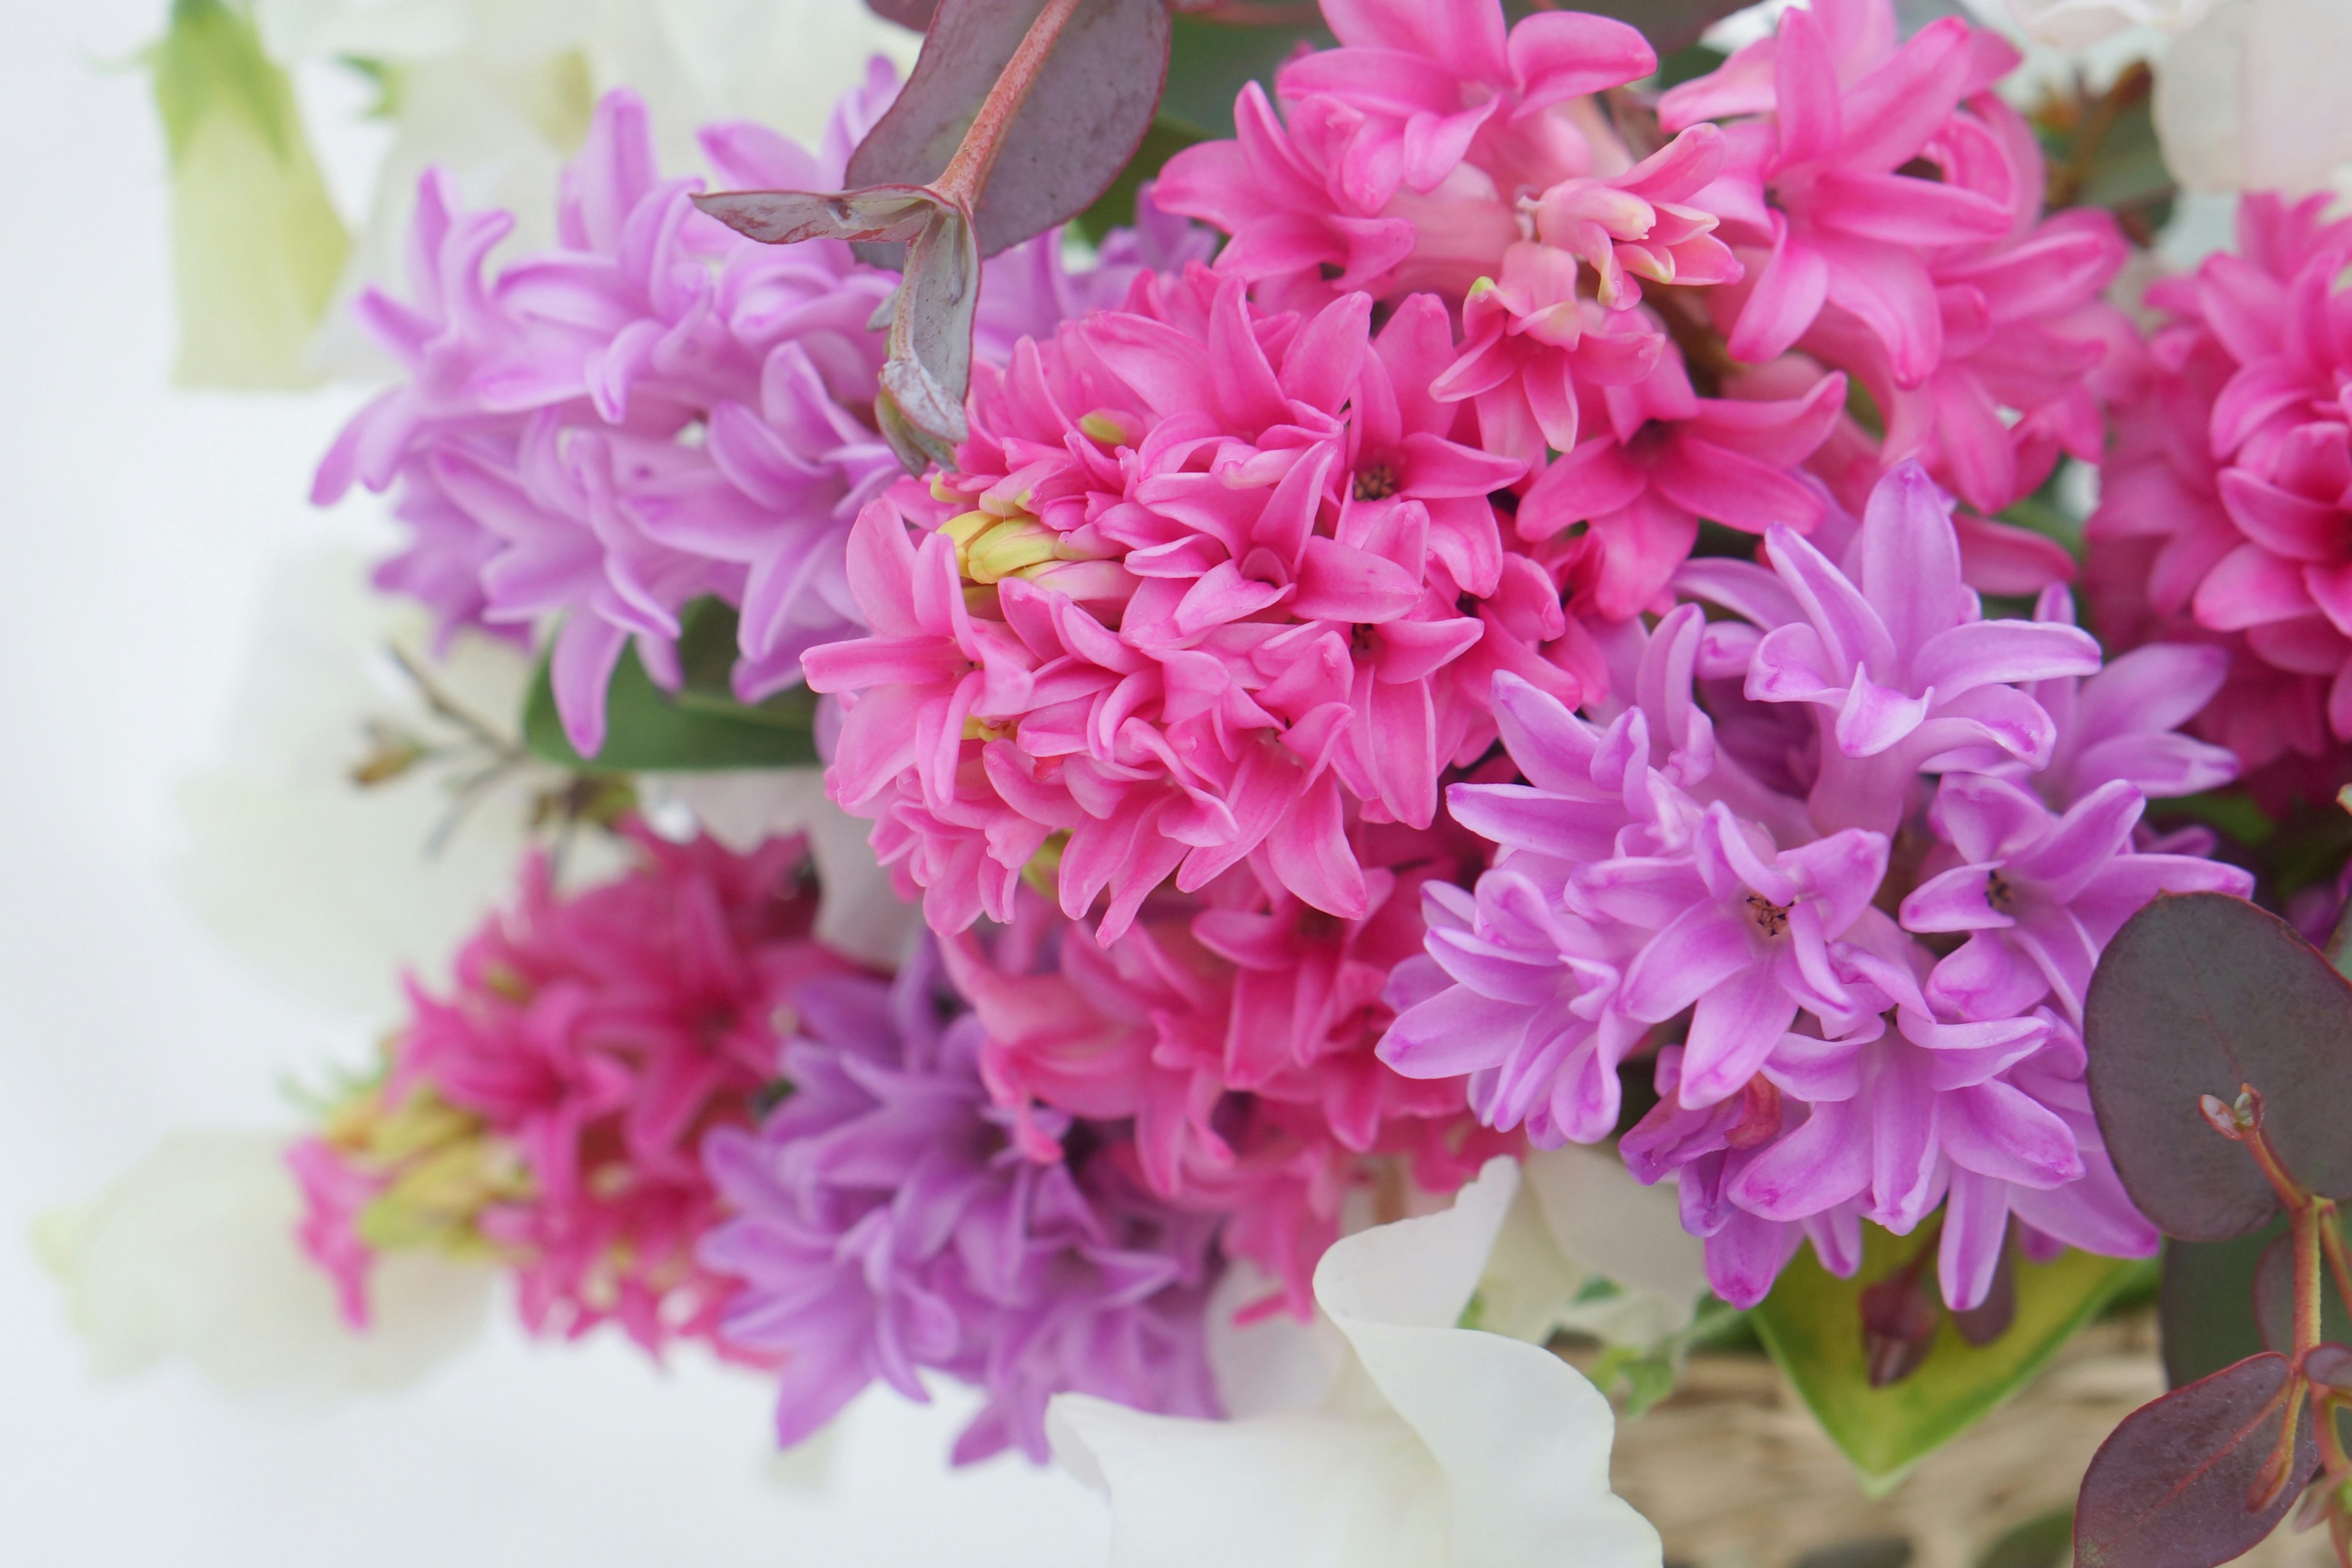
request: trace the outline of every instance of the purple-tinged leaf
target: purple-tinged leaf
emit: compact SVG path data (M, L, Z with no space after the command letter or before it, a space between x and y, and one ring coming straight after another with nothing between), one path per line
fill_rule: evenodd
M1889 1387L1914 1373L1931 1352L1941 1315L1938 1302L1924 1285L1916 1270L1906 1268L1863 1289L1858 1302L1869 1385L1874 1389Z
M919 472L927 460L952 467L954 446L969 433L961 402L969 381L971 339L980 283L980 263L971 226L960 212L940 208L908 245L908 268L900 285L889 334L888 355L880 375L882 397L877 403L883 432L909 471Z
M2265 1095L2263 1130L2288 1172L2305 1186L2328 1196L2352 1196L2352 1140L2343 1131L2352 1117L2352 986L2285 922L2237 898L2214 892L2159 896L2123 926L2100 960L2088 996L2085 1023L2090 1092L2106 1148L2134 1201L2168 1236L2216 1242L2258 1228L2277 1211L2276 1194L2247 1148L2214 1131L2199 1108L2204 1095L2234 1103L2243 1084Z
M2160 1398L2129 1415L2098 1450L2085 1474L2075 1514L2076 1568L2218 1568L2258 1544L2285 1514L2317 1466L2308 1400L2301 1402L2286 1481L2263 1508L2248 1506L2279 1449L2293 1370L2285 1357L2265 1352Z
M2312 1383L2343 1394L2352 1394L2352 1349L2339 1342L2326 1342L2315 1347L2305 1359L2304 1373Z
M973 206L981 255L992 255L1076 216L1109 186L1134 154L1151 121L1164 85L1171 28L1164 0L1084 0L1067 22L1015 118ZM847 181L860 186L931 184L948 166L985 98L1045 5L1045 0L940 0L917 64L892 107L874 127L848 163Z
M888 22L919 32L926 30L937 7L938 0L866 0L867 8L877 16Z
M1956 1330L1968 1343L1979 1347L1990 1345L2006 1333L2015 1319L2017 1303L2014 1247L2005 1244L1993 1279L1985 1299L1975 1308L1951 1313Z
M950 465L954 447L969 433L961 405L969 382L971 336L979 290L980 263L969 213L939 192L913 186L880 186L843 193L752 192L695 196L698 208L756 240L784 245L815 238L905 240L907 270L889 304L887 356L881 373L876 421L904 465L918 474L930 462Z
M836 193L780 191L718 193L691 198L701 211L751 238L765 244L786 245L818 238L846 240L907 240L920 231L941 205L936 195L920 187L898 185Z

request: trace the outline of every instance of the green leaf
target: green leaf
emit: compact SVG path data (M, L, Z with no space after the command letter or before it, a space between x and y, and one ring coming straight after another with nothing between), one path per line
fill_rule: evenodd
M677 693L665 692L653 682L631 647L624 653L607 691L607 731L604 745L595 759L583 759L570 744L561 722L546 663L542 660L529 696L523 724L524 742L535 756L564 767L611 772L706 771L811 766L818 761L813 736L814 695L798 687L751 706L734 700L728 682L735 657L737 617L731 607L707 598L689 606L683 616L679 650L684 680Z
M1234 133L1234 103L1245 83L1255 79L1271 93L1275 73L1303 38L1316 48L1332 47L1337 41L1324 27L1251 26L1219 24L1179 13L1172 16L1171 46L1168 76L1159 111L1159 124L1198 140L1231 138Z
M1861 1292L1908 1262L1926 1239L1899 1237L1865 1225L1864 1262L1853 1279L1838 1279L1821 1266L1809 1248L1799 1252L1769 1297L1748 1314L1768 1349L1811 1412L1860 1472L1868 1489L1880 1496L1922 1458L1997 1407L2038 1373L2069 1337L2094 1317L2135 1272L2133 1263L2070 1250L2046 1265L2019 1260L2016 1269L2017 1308L2011 1330L1988 1347L1970 1347L1945 1316L1927 1358L1910 1376L1886 1388L1869 1385L1860 1309Z
M2266 1345L2256 1318L2254 1278L2263 1254L2288 1228L2284 1215L2260 1230L2222 1242L2166 1241L2159 1301L2162 1353L2168 1384L2179 1388L2273 1346ZM2332 1282L2323 1275L2323 1341L2352 1344L2352 1319Z
M1098 244L1110 229L1134 224L1136 197L1142 183L1156 178L1170 158L1177 153L1204 139L1192 130L1165 118L1155 121L1129 163L1093 204L1074 221L1089 240Z

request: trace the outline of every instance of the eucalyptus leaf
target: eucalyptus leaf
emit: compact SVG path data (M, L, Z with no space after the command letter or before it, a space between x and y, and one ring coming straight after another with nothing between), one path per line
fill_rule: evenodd
M2164 1396L2128 1415L2095 1454L2086 1473L2076 1509L2075 1553L2076 1568L2218 1568L2262 1542L2293 1505L2318 1462L2309 1401L2301 1402L2290 1469L2275 1497L2260 1509L2248 1506L2283 1436L2284 1410L2278 1397L2294 1374L2286 1357L2265 1352Z
M969 382L971 336L980 288L980 261L971 216L949 197L923 186L879 185L842 193L738 192L695 196L698 208L756 241L781 245L824 237L849 240L903 240L905 274L887 304L888 342L877 405L877 423L904 466L919 474L930 463L950 466L955 446L969 433L961 405Z
M1937 1327L1924 1358L1897 1384L1873 1389L1863 1323L1863 1292L1903 1269L1926 1242L1864 1226L1864 1262L1853 1279L1838 1279L1804 1249L1784 1269L1771 1294L1748 1314L1767 1347L1807 1405L1875 1493L1889 1488L1922 1458L1997 1407L2037 1373L2063 1343L2135 1276L2133 1262L2069 1250L2047 1264L2021 1261L2016 1265L2014 1316L2005 1334L1988 1346L1970 1346L1948 1317Z
M2159 895L2125 924L2100 958L2085 1004L2089 1090L2105 1145L2134 1202L2168 1236L2216 1242L2259 1228L2277 1211L2277 1196L2247 1149L2210 1127L2199 1106L2203 1095L2231 1104L2245 1084L2263 1095L2263 1130L2287 1171L2305 1186L2329 1197L2352 1196L2352 1142L2343 1132L2352 1110L2352 985L2285 922L2242 900L2216 893Z
M545 660L541 662L527 699L522 738L533 755L561 766L601 772L712 771L812 765L818 761L814 741L814 696L799 687L751 706L735 701L727 684L735 656L736 615L714 599L689 605L683 618L679 651L683 680L678 692L664 692L652 679L632 648L624 652L606 693L607 731L604 747L593 760L581 757L565 737Z
M1022 103L972 206L980 254L992 255L1076 216L1112 184L1142 142L1159 103L1170 60L1171 23L1163 0L1080 0ZM1046 0L940 0L916 66L892 105L851 156L846 177L852 185L931 184L945 172L992 89L1045 6Z

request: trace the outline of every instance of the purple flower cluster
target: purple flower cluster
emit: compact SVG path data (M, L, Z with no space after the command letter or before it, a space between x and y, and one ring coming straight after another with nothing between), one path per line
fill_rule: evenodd
M1074 1390L1171 1415L1220 1415L1202 1339L1208 1292L1219 1272L1213 1249L1221 1216L1178 1209L1152 1196L1139 1177L1130 1124L1085 1122L1056 1112L1031 1111L1026 1131L1043 1130L1055 1146L1044 1162L1013 1141L1014 1112L993 1105L981 1077L984 1028L946 983L935 950L928 947L891 983L856 976L813 980L796 993L800 1031L782 1053L788 1096L754 1132L722 1128L705 1145L705 1162L733 1215L707 1235L698 1252L704 1266L740 1279L720 1330L729 1342L781 1360L778 1436L787 1447L812 1433L877 1377L914 1400L926 1399L919 1373L936 1369L984 1388L989 1403L955 1446L960 1464L1015 1446L1041 1463L1048 1457L1044 1421L1048 1396Z
M1499 676L1495 713L1525 784L1455 784L1448 796L1455 819L1501 847L1474 890L1429 883L1427 957L1398 971L1390 994L1402 1010L1380 1055L1416 1078L1468 1073L1480 1118L1548 1145L1605 1139L1620 1118L1619 1064L1656 1041L1659 1105L1622 1139L1622 1155L1645 1182L1676 1173L1685 1226L1705 1237L1714 1288L1729 1301L1752 1305L1803 1239L1838 1274L1857 1267L1863 1219L1907 1235L1942 1205L1939 1270L1946 1300L1962 1310L1983 1300L2013 1218L2035 1252L2064 1243L2119 1257L2151 1252L2158 1236L2126 1198L2100 1146L2083 1083L2082 1007L2098 952L2125 921L2159 890L2251 891L2246 873L2149 840L2138 826L2147 799L2208 788L2234 775L2229 753L2170 732L2221 677L2210 649L2151 647L2107 668L2053 589L2032 621L1988 619L1964 583L1948 501L1915 464L1881 481L1859 526L1834 516L1809 541L1780 526L1767 534L1769 564L1694 561L1675 579L1678 593L1728 613L1712 623L1695 602L1615 637L1613 698L1580 717L1528 683Z
M534 627L551 638L553 688L571 742L585 755L602 749L605 688L630 642L656 682L676 685L680 610L712 595L740 611L736 694L750 701L799 682L802 651L861 629L843 558L856 513L900 471L871 420L885 339L867 324L897 286L897 274L859 263L845 243L767 247L746 239L691 206L698 180L660 178L644 104L624 89L605 96L562 190L557 248L486 270L512 218L461 210L453 180L436 170L422 180L408 262L411 300L371 290L357 306L363 323L406 373L346 427L318 471L313 500L330 505L356 484L395 494L412 544L379 572L378 585L424 600L445 626ZM976 354L1000 363L1016 340L1121 299L1139 272L1200 254L1209 237L1141 203L1146 228L1112 236L1090 272L1064 271L1058 233L1042 235L986 264ZM897 92L888 67L877 59L865 86L843 99L819 153L748 121L707 128L700 145L721 184L737 188L837 189L849 153Z

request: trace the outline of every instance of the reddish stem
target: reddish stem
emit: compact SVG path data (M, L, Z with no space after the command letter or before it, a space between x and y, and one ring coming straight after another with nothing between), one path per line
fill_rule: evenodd
M2348 1304L2352 1304L2352 1256L2347 1256L2347 1246L2338 1220L2336 1204L2331 1200L2324 1200L2320 1220L2320 1235L2323 1251L2341 1298Z
M990 90L950 161L931 189L968 212L976 208L982 192L1023 105L1042 71L1065 26L1084 0L1048 0Z

